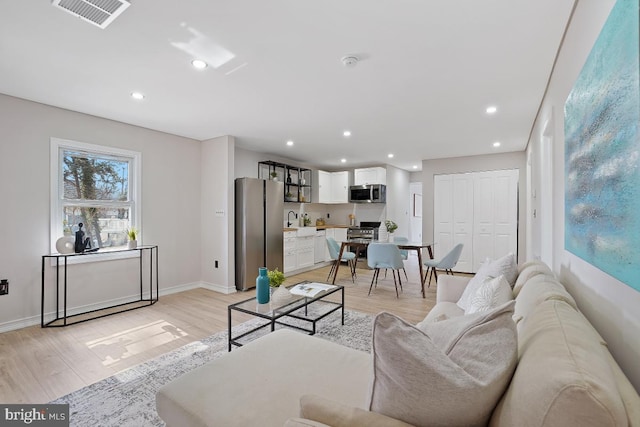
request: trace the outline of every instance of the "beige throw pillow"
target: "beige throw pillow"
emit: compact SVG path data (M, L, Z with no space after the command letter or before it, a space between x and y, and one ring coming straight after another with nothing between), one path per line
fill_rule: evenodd
M470 299L469 309L465 311L465 314L471 314L484 311L487 311L502 305L514 299L512 289L502 274L496 278L487 278L477 290L475 294Z
M469 308L471 298L481 286L485 279L490 278L497 278L502 274L512 289L516 281L518 273L518 269L514 253L510 253L494 261L485 261L480 267L478 271L469 282L463 293L456 304L466 312Z
M464 316L424 325L422 331L390 313L380 313L374 321L372 347L374 374L371 388L369 409L416 426L486 426L492 411L508 384L515 368L517 353L517 341L515 327L512 317L514 305L512 301L491 311Z

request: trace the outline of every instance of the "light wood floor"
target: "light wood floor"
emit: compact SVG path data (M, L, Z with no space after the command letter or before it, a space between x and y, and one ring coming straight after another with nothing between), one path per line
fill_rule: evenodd
M156 305L63 328L42 328L35 326L0 334L0 403L44 403L110 376L120 371L227 328L227 305L252 297L255 291L243 292L226 295L203 289L195 289L162 297ZM358 269L358 280L353 284L347 267L342 265L336 283L345 285L345 304L348 309L374 314L383 311L391 312L413 323L421 321L435 303L435 283L426 291L426 298L421 297L416 258L411 256L405 266L410 281L404 283L404 291L396 298L391 271L386 280L380 280L371 296L367 296L372 273L364 266ZM285 284L293 284L303 280L324 282L330 268L326 267L305 273L288 277Z

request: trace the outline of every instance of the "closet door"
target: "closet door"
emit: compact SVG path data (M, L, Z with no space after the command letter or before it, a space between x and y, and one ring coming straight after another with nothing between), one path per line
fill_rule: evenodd
M453 175L436 175L434 178L434 237L435 244L434 249L434 255L436 259L443 257L453 246Z
M500 170L498 171L479 172L460 174L438 175L434 177L434 224L435 258L442 258L455 244L463 243L463 251L456 267L455 271L475 273L486 259L497 259L511 252L517 253L518 178L519 170Z
M474 183L473 174L459 174L453 175L453 242L451 248L459 243L463 243L463 250L456 266L456 271L465 272L474 272L473 261L473 229L474 207L473 201Z
M509 253L517 254L517 226L518 204L518 170L494 171L494 198L495 202L494 213L494 260Z
M474 218L473 235L474 247L473 260L474 272L478 270L480 266L487 258L494 259L494 204L493 178L490 172L482 172L474 174Z
M474 181L474 214L473 237L473 258L474 272L488 258L495 260L511 252L517 254L517 200L518 170L502 170L476 173Z

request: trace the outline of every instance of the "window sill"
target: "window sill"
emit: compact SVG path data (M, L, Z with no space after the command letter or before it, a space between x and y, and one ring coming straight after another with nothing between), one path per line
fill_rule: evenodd
M138 258L142 255L139 253L146 249L154 248L156 246L139 246L135 249L127 249L126 247L110 249L110 248L99 249L98 251L92 252L65 254L54 253L43 256L43 258L51 258L51 266L55 266L58 260L63 265L66 259L67 265L79 264L127 259Z

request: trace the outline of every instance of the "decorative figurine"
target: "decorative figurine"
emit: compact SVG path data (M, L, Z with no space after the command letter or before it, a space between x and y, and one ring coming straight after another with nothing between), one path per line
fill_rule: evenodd
M83 230L82 232L83 223L78 223L78 230L75 234L75 246L74 244L75 253L82 253L90 249L91 249L91 243L89 237L84 238L85 234Z

